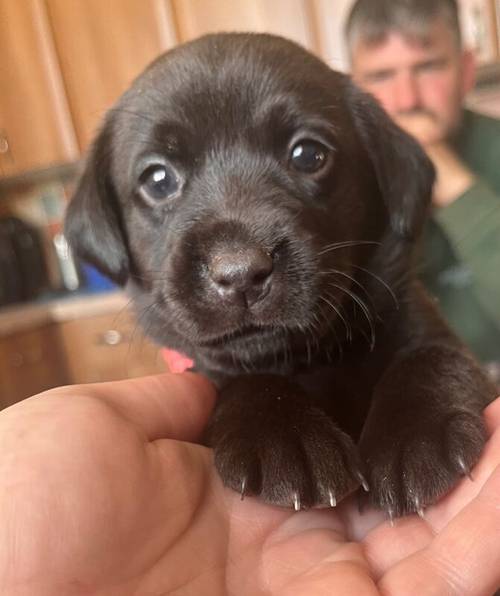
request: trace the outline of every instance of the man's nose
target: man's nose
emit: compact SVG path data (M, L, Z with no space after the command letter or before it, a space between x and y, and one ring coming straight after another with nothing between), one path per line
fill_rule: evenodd
M419 107L420 107L420 98L419 94L418 83L414 75L410 73L404 73L398 77L394 91L395 95L394 99L396 110L399 113L409 112Z

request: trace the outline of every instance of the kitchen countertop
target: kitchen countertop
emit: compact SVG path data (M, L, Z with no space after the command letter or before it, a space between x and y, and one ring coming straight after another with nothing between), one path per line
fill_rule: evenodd
M31 303L17 305L0 309L0 337L9 335L17 332L34 329L43 325L105 314L126 309L130 301L128 297L121 291L107 293L76 295L35 304Z

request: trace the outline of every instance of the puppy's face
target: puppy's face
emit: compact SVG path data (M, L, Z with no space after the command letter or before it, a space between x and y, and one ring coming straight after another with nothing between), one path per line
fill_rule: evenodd
M359 278L360 272L370 267L373 280L381 261L394 268L394 253L381 260L379 250L397 252L398 242L404 244L415 235L421 225L432 182L430 168L418 146L392 125L375 103L351 86L347 78L333 71L291 42L270 36L237 34L206 37L172 51L155 62L134 84L109 114L91 153L67 219L67 234L77 253L132 290L147 329L158 341L180 348L233 349L250 352L253 344L262 352L272 348L280 338L312 331L318 337L340 326L347 330L346 316L356 304L370 319L373 299Z

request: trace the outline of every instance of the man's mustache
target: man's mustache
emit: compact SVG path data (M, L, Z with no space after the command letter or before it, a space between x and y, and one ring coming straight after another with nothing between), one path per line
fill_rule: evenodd
M414 117L425 116L436 122L439 120L436 114L433 112L424 108L413 108L408 110L401 110L396 113L396 117Z

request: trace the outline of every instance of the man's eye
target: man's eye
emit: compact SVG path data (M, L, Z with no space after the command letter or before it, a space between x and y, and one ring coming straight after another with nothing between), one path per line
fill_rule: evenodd
M419 64L415 69L419 72L430 72L443 70L447 65L447 61L444 59L438 59Z
M291 166L296 170L303 173L315 173L321 170L325 165L327 163L330 150L320 143L312 140L304 140L295 144L291 150L290 161Z
M146 198L155 201L159 201L170 198L177 194L180 189L181 183L179 178L175 171L169 166L161 164L152 164L146 168L139 178L139 192Z
M364 83L369 84L383 83L389 81L393 78L395 72L388 70L381 70L383 71L378 71L371 73L365 75L364 79Z

